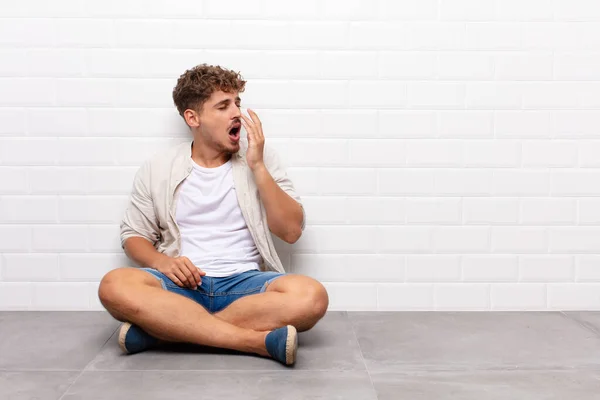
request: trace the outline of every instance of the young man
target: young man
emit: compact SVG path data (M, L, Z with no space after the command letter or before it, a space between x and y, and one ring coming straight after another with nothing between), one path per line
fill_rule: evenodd
M241 113L239 94L244 91L245 82L238 73L218 67L202 64L181 75L173 92L174 103L192 132L193 140L156 155L141 167L135 177L131 198L121 225L121 240L125 253L142 268L122 268L111 271L103 278L99 288L99 299L113 317L123 322L119 332L119 345L125 353L135 353L151 347L161 341L184 342L254 353L272 358L287 365L295 363L297 347L297 331L309 330L325 315L328 305L328 295L323 285L309 277L285 273L272 241L271 232L288 243L296 242L304 229L304 211L293 185L272 150L266 147L260 119L249 109L249 118ZM247 130L247 142L240 139L241 126Z

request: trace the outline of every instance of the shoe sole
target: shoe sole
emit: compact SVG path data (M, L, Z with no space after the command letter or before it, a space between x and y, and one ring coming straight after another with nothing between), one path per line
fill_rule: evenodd
M290 365L295 363L297 353L298 345L298 337L296 328L294 326L288 325L288 330L286 342L286 365Z
M128 332L132 325L126 322L121 326L119 334L118 341L119 346L123 352L128 354L129 352L126 347L125 344L125 339Z

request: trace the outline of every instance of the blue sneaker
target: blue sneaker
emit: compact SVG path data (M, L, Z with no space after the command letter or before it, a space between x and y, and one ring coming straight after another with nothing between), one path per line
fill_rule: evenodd
M286 365L291 365L295 363L298 346L297 329L293 326L289 325L272 331L266 336L265 343L267 351L274 359Z
M159 340L150 335L137 326L127 322L121 325L118 338L119 345L123 352L130 354L137 353L149 349L159 343Z

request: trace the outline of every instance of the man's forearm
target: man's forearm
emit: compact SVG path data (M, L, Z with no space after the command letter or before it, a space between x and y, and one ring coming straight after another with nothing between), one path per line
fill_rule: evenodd
M270 174L265 166L261 165L253 170L255 181L257 185L261 199L264 205L267 216L267 222L270 230L281 239L289 243L293 243L298 240L302 232L301 228L302 224L303 214L300 204L279 187Z
M165 255L157 251L156 249L149 241L142 237L130 237L125 241L124 248L126 255L141 267L153 268L157 260L165 257Z

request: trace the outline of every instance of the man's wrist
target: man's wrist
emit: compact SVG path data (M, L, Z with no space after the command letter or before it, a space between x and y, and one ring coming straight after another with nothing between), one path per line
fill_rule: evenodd
M254 174L261 173L267 170L265 165L264 162L260 162L250 168Z
M157 269L157 264L159 264L165 257L169 257L162 253L156 253L158 254L154 255L148 264L149 267L153 269Z

